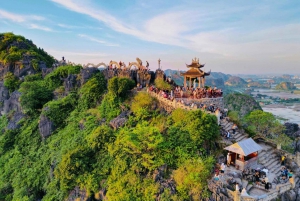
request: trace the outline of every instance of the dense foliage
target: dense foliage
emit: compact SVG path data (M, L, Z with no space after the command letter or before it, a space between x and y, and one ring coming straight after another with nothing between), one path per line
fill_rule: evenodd
M6 86L12 91L17 90L21 93L20 102L24 116L13 129L8 126L14 117L21 112L11 111L0 118L0 200L18 200L33 201L37 200L52 201L60 201L69 198L74 200L79 196L88 198L92 200L99 199L104 193L107 200L156 200L159 196L159 200L197 200L208 197L207 182L214 164L214 158L211 153L216 150L215 142L219 135L219 128L216 122L216 117L200 111L187 111L179 109L168 115L160 111L156 100L145 93L132 90L136 85L133 80L126 78L112 78L107 82L101 72L94 73L87 81L82 79L81 66L60 66L43 78L41 74L27 75L22 83L12 73L8 73L4 81ZM31 64L34 68L38 67L39 61L45 61L49 66L53 59L44 52L23 37L9 34L0 34L0 63L17 62L25 56L31 56ZM127 113L125 125L114 131L110 125L110 121L122 113ZM50 122L54 124L55 130L47 138L41 136L41 126L49 127ZM69 77L76 78L71 88L67 87L63 80ZM162 89L168 89L169 85L162 81ZM72 190L80 189L79 195ZM46 124L41 119L48 119Z
M44 200L64 200L75 187L79 187L92 197L99 198L100 189L106 189L106 200L154 200L161 190L162 186L153 179L153 175L159 168L164 167L161 177L166 182L173 178L173 184L177 189L177 193L171 193L171 189L165 187L161 196L169 200L199 199L208 196L207 181L214 163L213 158L209 156L209 151L215 149L214 142L218 135L218 128L215 117L199 111L192 111L176 110L170 116L166 116L153 109L156 104L156 100L141 92L135 95L130 103L128 98L128 91L133 87L130 80L125 78L117 78L109 80L107 93L103 96L106 85L102 86L103 82L101 74L93 77L78 90L71 93L66 97L49 101L44 92L50 89L45 84L47 80L40 80L38 76L29 76L21 86L23 107L35 111L20 123L21 127L16 130L8 130L4 129L7 122L5 117L0 118L1 126L5 131L0 136L1 153L0 158L0 190L0 199L7 200L36 200L40 198ZM127 102L134 113L129 119L125 126L115 131L106 123L101 123L103 118L113 119L121 112L120 105ZM43 141L38 130L40 108L44 108L42 112L54 122L58 128L50 137ZM80 106L81 103L90 102L86 100L91 100L91 105Z
M247 115L244 119L245 124L246 123L247 127L249 130L257 135L271 140L278 144L280 144L284 146L288 145L291 143L291 139L286 135L284 134L284 130L285 128L276 118L272 113L266 112L260 110L256 110Z
M54 62L54 58L46 53L43 49L39 48L35 45L31 41L24 38L23 36L15 35L12 33L0 33L0 62L1 62L5 64L19 62L25 55L34 59L31 60L32 65L35 70L39 70L38 67L38 61L42 61L46 63L47 67L51 67ZM23 65L22 63L21 66Z
M172 88L172 86L168 83L162 79L161 78L157 78L156 80L155 78L155 85L158 89L165 90L171 90Z
M4 79L4 86L8 88L10 92L11 92L15 91L18 87L20 83L20 81L13 73L9 72L5 74Z
M231 93L233 94L229 94L224 97L224 103L226 108L230 111L236 112L238 117L238 118L242 118L249 113L254 110L262 110L262 109L258 103L256 102L254 98L248 95L244 94L236 93Z

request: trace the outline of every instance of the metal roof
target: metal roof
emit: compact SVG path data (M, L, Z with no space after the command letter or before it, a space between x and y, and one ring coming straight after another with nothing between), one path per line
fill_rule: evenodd
M224 149L232 152L240 154L244 156L246 156L250 154L258 151L262 149L262 147L255 142L252 138L249 138L242 141L236 143L225 148Z

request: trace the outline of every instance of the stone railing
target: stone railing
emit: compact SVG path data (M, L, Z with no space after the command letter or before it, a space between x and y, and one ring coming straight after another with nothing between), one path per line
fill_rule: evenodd
M211 98L193 99L183 99L185 103L191 104L194 103L194 105L193 107L184 105L185 104L181 103L180 99L176 99L170 100L161 96L161 95L151 91L148 91L149 94L154 97L158 99L158 101L174 109L180 108L186 110L195 110L200 109L204 111L204 110L198 107L199 104L210 105L210 104L214 104L218 107L223 109L223 99L222 97L216 98ZM211 113L212 112L206 111L207 113Z
M276 186L276 190L269 192L260 196L250 197L245 197L241 196L241 201L270 201L275 199L279 197L278 196L290 190L291 190L292 186L293 185L289 182L285 184L280 184Z

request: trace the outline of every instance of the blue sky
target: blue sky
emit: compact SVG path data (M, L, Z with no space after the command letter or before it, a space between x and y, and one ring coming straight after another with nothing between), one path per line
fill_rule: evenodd
M0 2L0 32L12 32L30 39L38 46L43 48L57 59L61 59L62 56L73 62L82 64L103 62L107 63L111 60L129 62L135 61L136 56L143 61L149 60L151 70L158 68L157 59L161 58L161 65L163 69L167 68L185 70L185 63L190 63L193 57L198 57L202 63L206 63L205 70L235 74L240 73L300 73L300 1L266 0L240 1L234 0L220 1L212 0L208 1L198 0L108 0L11 0Z

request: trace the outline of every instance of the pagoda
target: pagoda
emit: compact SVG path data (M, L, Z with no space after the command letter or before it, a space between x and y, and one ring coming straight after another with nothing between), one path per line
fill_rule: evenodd
M187 85L187 79L189 79L189 88L193 87L192 86L192 81L195 81L195 79L198 79L199 85L198 83L198 88L204 87L205 85L205 77L210 75L210 71L207 73L200 69L203 68L205 64L200 64L199 62L199 58L194 58L193 60L192 58L192 63L188 65L187 63L186 66L186 67L190 69L184 73L181 73L181 76L184 76L184 86L186 89Z

